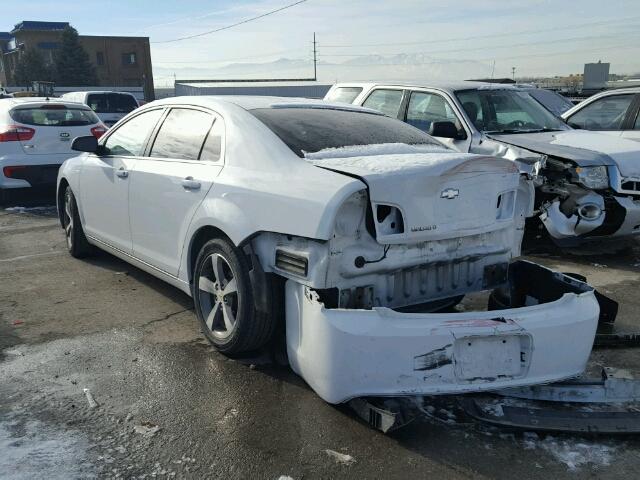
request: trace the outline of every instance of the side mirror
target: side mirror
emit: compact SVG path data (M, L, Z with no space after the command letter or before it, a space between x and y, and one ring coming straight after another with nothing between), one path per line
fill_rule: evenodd
M453 122L449 121L437 121L431 123L428 133L432 136L436 137L456 139L465 139L467 135L463 132L460 132Z
M76 137L73 141L71 145L71 149L75 151L92 153L96 153L98 150L98 140L92 135L90 136L86 136Z

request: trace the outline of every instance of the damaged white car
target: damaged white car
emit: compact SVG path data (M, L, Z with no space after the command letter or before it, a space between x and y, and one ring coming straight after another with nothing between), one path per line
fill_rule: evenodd
M361 83L337 84L325 95L328 100L337 99L375 109L406 122L432 135L458 151L503 157L518 162L523 174L530 178L535 189L534 209L527 216L538 216L554 241L559 245L570 246L601 239L638 235L640 231L640 151L637 142L588 131L574 130L549 112L525 90L514 86L466 82L449 85L412 85Z
M581 374L589 357L599 317L599 303L590 285L529 262L513 260L520 254L522 227L516 200L520 175L515 163L505 159L454 152L414 127L366 109L317 101L260 97L182 97L153 102L128 115L101 138L76 137L73 148L86 153L64 163L58 178L58 209L71 255L82 258L96 245L191 294L204 334L222 353L237 354L259 348L269 342L279 321L285 321L288 357L293 369L326 401L339 404L355 397L469 392L551 382ZM442 311L472 292L491 291L487 305L477 311Z

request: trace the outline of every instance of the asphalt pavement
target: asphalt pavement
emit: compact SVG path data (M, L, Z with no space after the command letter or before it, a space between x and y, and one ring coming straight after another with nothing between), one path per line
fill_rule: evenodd
M0 477L13 479L56 478L254 478L258 479L363 478L628 478L640 468L640 442L633 437L550 435L497 430L471 422L459 422L445 411L435 419L425 415L400 430L385 435L369 427L347 408L327 405L287 367L275 365L266 357L231 360L213 350L200 332L190 297L105 252L85 261L70 257L49 196L19 199L0 208ZM620 254L570 255L553 248L539 248L533 259L554 268L586 274L590 282L620 303L619 328L639 332L640 247L633 247ZM640 376L639 349L594 350L590 369L605 365L627 368Z

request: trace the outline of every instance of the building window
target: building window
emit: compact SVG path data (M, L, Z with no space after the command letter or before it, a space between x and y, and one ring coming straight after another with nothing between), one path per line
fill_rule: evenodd
M136 53L131 52L133 53L126 53L122 54L122 64L125 65L135 65L137 62Z
M100 66L104 65L105 62L104 57L104 53L100 51L96 53L96 62L98 66Z

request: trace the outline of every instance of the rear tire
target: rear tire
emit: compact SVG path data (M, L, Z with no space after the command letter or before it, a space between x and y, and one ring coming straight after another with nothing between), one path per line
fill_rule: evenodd
M269 306L268 311L262 311L256 308L255 300L257 296L256 286L251 283L250 267L249 262L243 252L224 239L216 238L206 243L202 248L196 260L192 288L195 309L203 333L216 349L228 355L237 355L256 350L266 344L273 335L276 319L272 308L273 302L271 285L267 285L270 298L266 300Z
M64 193L63 220L63 225L65 232L67 243L67 247L70 254L75 258L85 258L93 253L93 248L87 240L82 227L74 194L68 185Z

